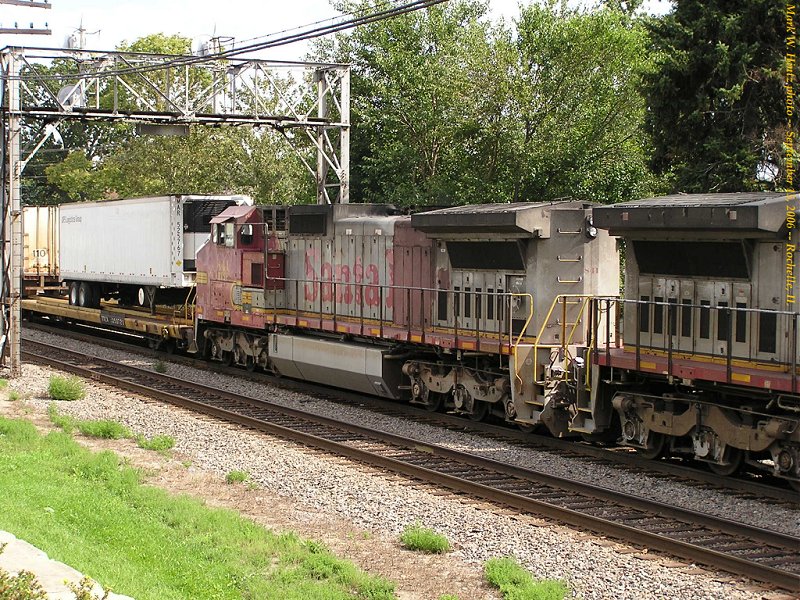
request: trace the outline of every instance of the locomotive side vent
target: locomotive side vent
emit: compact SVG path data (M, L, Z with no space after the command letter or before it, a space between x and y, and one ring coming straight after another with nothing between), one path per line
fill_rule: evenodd
M290 214L289 221L289 230L290 234L315 234L326 235L327 218L326 214L296 214Z
M447 248L453 269L487 270L521 271L525 269L522 250L520 243L515 241L501 242L461 242L447 241Z

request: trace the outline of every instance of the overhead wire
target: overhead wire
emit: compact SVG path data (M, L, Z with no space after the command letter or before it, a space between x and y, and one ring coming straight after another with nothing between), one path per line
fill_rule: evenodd
M102 72L103 77L107 77L130 74L140 74L174 68L214 62L258 51L290 44L340 32L363 25L399 16L434 6L448 0L414 0L410 2L358 16L350 13L352 18L303 31L299 33L280 37L261 42L241 46L202 56L190 55L180 56L155 64L134 66ZM58 75L21 75L14 78L24 80L71 80L80 74ZM314 25L331 21L327 19L309 24ZM284 32L279 32L271 35L279 35Z

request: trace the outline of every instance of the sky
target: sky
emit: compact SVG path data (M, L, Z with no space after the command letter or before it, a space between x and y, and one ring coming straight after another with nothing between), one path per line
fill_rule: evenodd
M15 22L22 28L28 28L31 22L37 28L44 28L46 22L54 33L50 36L28 35L0 35L0 47L9 46L64 47L66 39L82 25L86 30L86 48L111 51L123 40L131 41L152 33L179 34L192 39L196 46L214 35L234 37L237 43L253 38L308 24L337 15L327 0L59 0L48 0L53 8L45 9L0 5L0 28L13 28ZM509 22L518 15L518 3L527 4L533 0L489 0L492 18L504 18ZM262 58L277 60L303 60L308 48L306 44L293 44L258 55ZM646 11L661 14L669 10L668 0L647 0Z

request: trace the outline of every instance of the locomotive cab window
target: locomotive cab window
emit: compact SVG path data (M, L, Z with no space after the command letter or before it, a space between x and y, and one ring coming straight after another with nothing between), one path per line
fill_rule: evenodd
M241 227L239 235L240 240L240 245L251 245L253 241L253 228L252 224L245 224Z

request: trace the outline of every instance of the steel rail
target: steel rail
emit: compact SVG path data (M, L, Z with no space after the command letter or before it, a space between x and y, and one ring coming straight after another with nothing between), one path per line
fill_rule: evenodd
M675 462L648 459L629 449L619 447L612 449L587 444L575 441L516 431L510 427L484 422L476 422L454 415L432 412L410 405L328 387L310 382L292 380L264 373L248 372L242 369L180 355L169 356L169 361L300 392L321 395L328 401L363 407L367 403L369 410L382 414L442 426L461 432L476 434L520 446L547 452L558 450L558 455L574 457L580 460L611 465L615 468L647 473L658 476L667 474L672 480L687 484L706 483L723 490L740 492L763 500L768 499L793 507L800 507L800 494L794 491L740 477L724 476ZM93 335L35 323L27 323L26 327L97 344L101 343L97 333ZM149 354L153 351L105 337L102 343L125 351ZM131 334L85 325L80 325L93 331L130 338Z
M800 539L665 505L519 468L391 434L379 433L354 425L280 406L261 400L241 396L198 384L58 348L51 349L68 356L67 360L24 352L27 357L107 383L253 429L275 435L479 498L554 519L558 521L651 548L758 580L765 581L792 591L800 591L800 573L780 569L744 558L634 527L623 521L667 518L679 521L684 529L668 530L681 532L699 528L709 528L711 537L733 536L725 543L741 549L742 538L769 545L766 557L789 555L791 564L800 564L800 557L794 558ZM529 483L582 495L649 513L653 516L629 517L617 522L521 494ZM311 421L326 429L338 431L329 438L238 412L229 406L212 406L208 397L222 399L224 403L269 410L307 423ZM200 394L199 400L132 381L129 375L110 375L98 369L118 369L141 377L159 381L166 386L192 390ZM355 436L372 444L386 444L392 450L382 455L341 442L343 430ZM484 472L470 480L441 470L439 462L473 466ZM487 474L490 481L496 475L508 476L519 482L510 491L487 485ZM765 552L756 545L756 554Z

